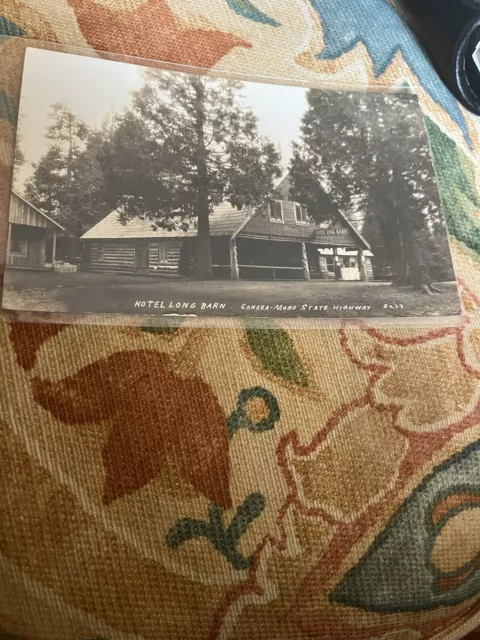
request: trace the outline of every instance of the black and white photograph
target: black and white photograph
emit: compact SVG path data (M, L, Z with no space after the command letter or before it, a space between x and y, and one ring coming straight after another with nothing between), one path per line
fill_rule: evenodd
M309 88L197 73L152 68L97 58L29 48L26 53L19 114L15 166L8 231L3 307L11 310L87 314L131 314L241 317L340 318L450 316L462 313L424 120L416 96L405 90L393 92Z

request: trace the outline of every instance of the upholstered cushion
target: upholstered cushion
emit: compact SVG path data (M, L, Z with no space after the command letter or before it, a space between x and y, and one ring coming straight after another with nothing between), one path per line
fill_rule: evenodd
M336 325L307 331L279 325L273 329L246 328L194 329L187 322L170 331L140 327L31 325L3 316L0 334L0 638L39 640L230 639L427 640L462 637L478 624L480 489L480 202L476 172L480 146L478 122L458 106L436 76L414 38L388 0L18 0L0 1L0 29L9 34L114 52L257 74L377 86L410 84L418 93L425 113L466 319L441 326ZM4 231L9 197L19 73L16 42L0 43L0 186L2 227Z

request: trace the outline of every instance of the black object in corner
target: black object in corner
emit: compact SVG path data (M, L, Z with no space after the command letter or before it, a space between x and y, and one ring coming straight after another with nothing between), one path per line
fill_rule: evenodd
M465 107L476 115L480 115L480 72L475 63L472 56L480 40L480 0L400 0L413 29L422 43L442 78L452 92Z

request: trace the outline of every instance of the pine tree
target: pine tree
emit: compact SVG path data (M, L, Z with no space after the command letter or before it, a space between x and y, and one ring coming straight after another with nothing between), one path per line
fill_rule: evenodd
M12 181L13 189L19 191L20 189L20 173L26 162L26 160L23 148L23 139L20 118L17 124L17 128L15 146L14 164L13 171L13 177Z
M112 125L106 122L100 130L88 128L84 122L64 106L57 104L52 107L51 118L53 123L48 127L46 137L51 143L45 154L34 167L34 173L25 188L26 197L37 207L65 227L67 234L73 238L79 238L84 232L95 224L113 208L109 186L112 179Z
M308 94L308 107L302 121L302 141L295 146L291 170L292 195L307 206L317 219L324 219L330 216L325 196L325 192L349 215L354 214L367 238L377 245L380 237L396 275L395 282L401 284L412 283L415 288L429 293L435 290L430 281L430 270L442 277L452 277L452 269L445 229L439 206L439 198L424 125L415 97L407 94L402 95L326 92L310 90Z
M153 70L146 70L144 87L134 94L132 108L127 111L119 122L114 139L114 174L112 190L116 192L117 202L123 205L123 220L139 215L151 219L154 227L171 228L186 228L193 220L196 224L198 237L197 246L196 276L199 280L212 278L209 216L214 206L226 201L239 208L260 206L273 190L275 177L280 177L279 155L273 143L259 135L256 118L251 110L242 105L240 94L242 87L240 83L227 80Z
M26 196L34 205L46 213L66 228L67 232L73 235L78 235L80 223L79 212L75 210L74 201L74 194L79 185L78 166L78 161L85 148L85 143L89 133L87 125L62 104L54 104L50 115L52 123L47 130L46 137L51 143L46 153L34 167L33 175L27 183L25 188Z

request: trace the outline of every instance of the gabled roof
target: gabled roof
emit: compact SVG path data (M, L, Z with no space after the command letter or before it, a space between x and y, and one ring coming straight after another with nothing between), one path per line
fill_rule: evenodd
M123 224L119 221L119 212L115 210L109 214L102 220L84 234L81 239L87 240L102 239L125 239L193 237L197 235L196 229L192 224L190 229L186 231L180 230L171 231L160 228L152 229L153 221L148 219L134 218ZM251 214L250 210L245 209L239 210L233 207L228 203L222 203L214 208L210 218L210 228L211 236L231 236L241 227Z
M37 213L44 218L53 225L60 229L60 230L65 231L64 227L63 227L58 223L43 212L34 206L34 205L19 194L16 191L12 190L12 194L26 204Z
M370 245L357 229L349 220L346 215L342 213L332 198L328 195L321 184L321 190L318 194L317 197L321 210L333 215L337 215L348 227L356 238L364 245L366 249L371 250Z
M371 247L367 241L363 236L341 211L338 208L337 211L339 215L349 228L356 237L360 240L362 244L364 244L367 249L367 250L371 251Z
M88 231L80 238L84 240L145 239L179 238L194 237L198 234L192 221L189 229L185 231L179 229L171 231L160 228L153 230L153 220L136 217L123 224L119 221L119 210L114 210ZM253 208L245 208L240 210L226 202L214 207L210 217L210 236L229 236L234 238L240 233L247 223L255 214L257 210ZM322 194L326 211L338 216L348 227L352 233L366 249L370 250L370 245L355 227L333 202L323 190ZM281 176L276 185L276 189L288 176L288 170Z

